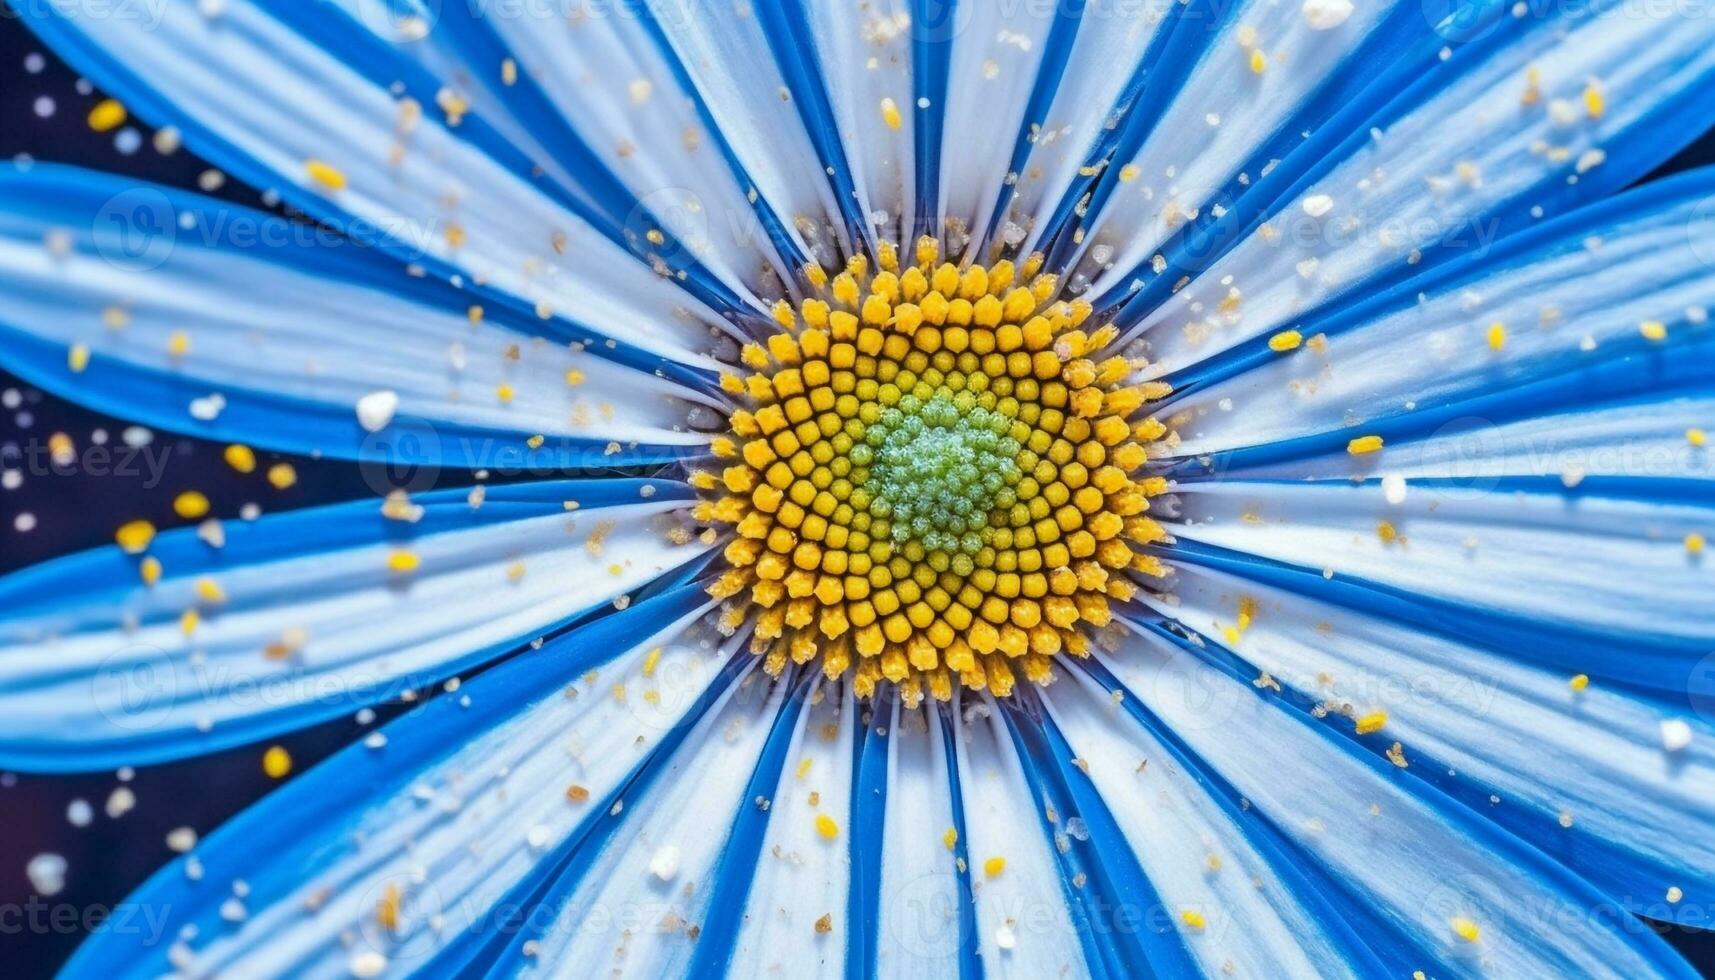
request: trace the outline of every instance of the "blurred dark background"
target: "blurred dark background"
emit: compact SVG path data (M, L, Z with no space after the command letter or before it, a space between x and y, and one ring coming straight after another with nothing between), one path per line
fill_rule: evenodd
M373 495L352 465L267 454L255 473L242 477L223 464L219 445L83 410L28 386L0 369L0 574L72 551L110 543L117 525L142 516L163 527L179 524L170 503L179 492L193 488L207 494L216 517L238 520L245 512L269 512ZM34 907L47 928L16 931L0 917L0 976L12 980L51 976L89 926L174 854L167 835L185 826L202 835L279 783L262 773L260 744L178 764L76 777L45 777L0 772L0 909ZM50 53L10 13L0 13L0 161L41 160L75 164L212 194L249 207L270 207L265 195L221 174L183 149L165 155L155 146L155 132L134 120L114 131L95 134L84 120L102 95ZM139 461L134 473L95 477L46 467L44 448L59 433L80 452L93 445ZM355 720L342 720L281 740L300 773L347 742L361 729ZM43 853L60 855L66 861L63 889L46 899L37 895L25 870L32 858ZM1709 976L1715 976L1715 935L1674 930L1667 935ZM1710 133L1653 176L1715 162L1715 133ZM279 492L263 477L269 462L292 462L300 478L295 486Z

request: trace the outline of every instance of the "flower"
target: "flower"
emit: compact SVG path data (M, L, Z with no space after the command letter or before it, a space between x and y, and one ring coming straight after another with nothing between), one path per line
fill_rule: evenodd
M255 742L432 685L439 694L281 788L160 871L132 900L166 915L163 942L112 929L86 942L67 974L383 975L461 970L657 973L1687 975L1691 968L1634 915L1704 926L1715 880L1710 533L1715 173L1701 170L1623 191L1714 122L1715 25L1702 13L1609 4L1108 3L475 5L382 0L173 2L142 11L58 1L22 8L39 34L120 101L89 118L100 129L136 113L317 222L292 222L170 190L45 164L0 175L0 363L35 384L103 410L230 444L228 465L257 472L256 447L357 461L386 498L222 524L188 496L173 528L128 522L114 543L0 579L0 766L46 772L147 764Z

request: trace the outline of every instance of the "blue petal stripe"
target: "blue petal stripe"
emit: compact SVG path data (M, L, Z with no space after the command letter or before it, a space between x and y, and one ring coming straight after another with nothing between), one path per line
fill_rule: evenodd
M1421 964L1429 975L1455 975L1432 952L1377 917L1357 891L1339 877L1328 874L1318 859L1281 830L1270 816L1249 805L1242 793L1210 766L1100 662L1091 658L1075 664L1106 690L1119 696L1120 709L1172 754L1172 764L1192 777L1245 835L1245 839L1268 864L1285 889L1312 913L1330 937L1340 942L1358 977L1385 976L1395 971L1387 964ZM1148 623L1141 627L1175 644L1183 644L1183 639Z
M598 856L624 825L624 810L614 808L623 801L643 796L667 769L675 753L728 692L733 689L757 663L756 657L733 657L678 724L663 737L638 764L632 775L602 801L592 817L494 906L507 911L490 926L486 935L470 935L465 941L449 944L432 962L424 964L423 975L470 979L512 976L521 960L520 947L556 920Z
M1459 419L1474 418L1498 425L1592 406L1660 403L1676 394L1707 393L1715 383L1715 333L1671 329L1667 342L1653 342L1638 336L1608 343L1602 357L1592 360L1574 349L1544 362L1539 378L1529 383L1474 392L1469 396L1423 398L1412 411L1367 423L1362 433L1382 436L1386 445L1394 448L1433 434ZM1344 452L1356 430L1337 430L1173 461L1164 472L1173 478L1188 481L1230 476L1257 467ZM1666 487L1673 482L1666 478L1636 478L1644 487Z
M1583 249L1586 238L1638 217L1701 203L1715 191L1715 167L1705 167L1670 176L1556 217L1500 241L1485 250L1461 256L1380 291L1365 291L1363 296L1345 307L1313 312L1301 319L1312 330L1333 338L1417 305L1422 295L1447 295L1473 283L1501 275L1572 249ZM1189 394L1248 371L1279 355L1268 348L1266 336L1258 336L1164 379L1174 386L1174 398Z
M747 901L774 806L758 806L756 800L774 800L800 714L817 681L817 671L807 670L797 680L775 682L790 685L743 797L739 811L730 822L731 829L715 872L711 904L702 929L711 941L698 943L686 975L693 977L714 977L726 974L734 948L728 937L737 936L748 906Z
M1586 673L1593 678L1627 688L1682 693L1693 688L1692 669L1707 649L1696 644L1637 634L1613 635L1584 631L1527 617L1470 607L1455 601L1426 596L1401 588L1349 576L1325 578L1321 570L1288 564L1182 538L1170 547L1144 549L1160 558L1212 568L1341 607L1386 618L1438 636L1531 659L1533 650L1553 649L1558 656L1589 665Z
M1180 977L1197 974L1197 967L1181 934L1172 924L1172 914L1149 879L1088 776L1071 763L1077 755L1028 688L1021 690L1021 703L1003 705L1003 712L1039 810L1043 830L1052 840L1066 895L1093 971L1099 962L1104 973L1113 977L1146 976ZM1066 826L1073 817L1083 820L1087 833L1073 835ZM1087 878L1083 888L1070 884L1078 873ZM1050 820L1041 807L1052 804L1057 820Z
M916 212L912 219L913 236L940 236L940 195L942 142L952 51L958 29L957 10L959 3L974 0L910 0L913 104L915 197Z
M979 953L980 943L976 918L975 898L970 877L969 835L958 768L957 727L960 723L951 706L938 703L925 709L938 711L942 737L953 823L956 840L952 849L957 879L959 945L958 974L961 980L981 980L985 973Z
M1195 275L1255 226L1243 214L1260 221L1301 173L1335 159L1358 142L1351 134L1365 131L1365 123L1439 60L1439 52L1446 43L1416 4L1399 4L1365 36L1364 40L1261 142L1240 171L1249 177L1243 182L1235 175L1196 211L1197 217L1175 232L1159 250L1168 260L1168 269L1158 277L1168 285L1187 275ZM1153 280L1158 276L1145 265L1138 265L1106 293L1091 299L1101 314L1113 315L1133 301L1151 307L1156 302L1142 298L1162 293L1165 287L1152 281L1134 297L1129 283L1138 279ZM1110 166L1099 176L1095 199L1087 213L1093 217L1115 188L1119 170Z
M1221 35L1219 28L1236 6L1220 0L1189 0L1171 5L1166 17L1172 22L1157 32L1117 101L1114 114L1122 118L1120 124L1103 130L1087 157L1087 168L1133 157L1157 125L1213 40ZM1098 201L1093 198L1088 210L1082 206L1086 195L1099 195L1102 200L1112 191L1097 176L1074 181L1038 234L1041 247L1047 254L1046 270L1062 270L1077 246L1071 225L1081 212L1098 213Z
M400 263L418 266L440 281L461 281L466 291L492 309L511 309L524 318L536 318L533 304L506 291L469 281L454 264L426 253L412 243L347 212L329 198L286 180L198 119L184 118L172 101L71 23L71 15L44 11L32 3L24 9L33 33L141 118L176 126L199 155L253 187L272 189L286 205L376 247ZM385 43L327 3L306 4L299 0L257 0L270 6L273 16L307 40L318 44L385 91L397 85L424 105L435 105L440 83L387 48ZM556 202L601 229L587 205L534 177L534 165L479 117L467 116L459 126L461 137L491 156L501 167L540 188ZM539 329L560 329L568 341L600 336L600 342L589 345L590 352L626 363L661 362L663 369L685 374L689 369L610 338L557 312L553 321L541 321Z
M439 697L383 728L388 737L385 752L355 743L230 820L196 847L194 859L201 868L194 878L186 872L192 856L180 857L158 871L129 898L139 906L161 910L164 941L147 944L136 933L108 932L80 946L60 975L70 978L159 976L172 973L170 941L190 929L215 937L227 928L219 908L230 892L212 882L248 881L247 903L257 908L286 897L302 879L302 867L311 866L354 816L368 806L405 791L420 772L457 751L469 739L496 726L551 691L630 648L642 624L667 622L688 616L708 601L698 588L689 587L595 623L546 645L536 657L505 663L468 682L467 698ZM258 873L262 861L287 873ZM682 725L692 724L694 711Z
M1087 0L1067 0L1054 5L1054 21L1044 42L1044 50L1032 91L1029 97L1006 172L1011 175L1023 172L1035 143L1036 128L1045 124L1077 41ZM1009 201L1016 191L1009 185L998 189L996 203L982 242L996 242L999 227L1006 219Z
M612 240L649 264L657 259L684 277L680 279L694 295L729 317L753 327L766 318L692 257L691 250L673 238L666 225L649 212L588 143L572 128L529 72L519 72L507 90L507 106L554 155L554 162L568 169L577 185L571 188L555 188L557 199L572 209L587 194L599 210L577 212ZM441 24L466 65L500 65L511 53L477 5L456 2L437 6ZM348 25L335 36L328 36L328 44L338 44L355 27ZM653 230L663 237L662 243L651 248L644 236ZM302 0L283 0L296 10L303 7ZM318 17L317 26L330 18ZM394 58L395 67L405 59Z
M1372 97L1362 98L1322 124L1320 137L1314 134L1220 218L1206 224L1192 223L1163 252L1168 268L1139 291L1123 297L1119 286L1103 299L1122 328L1135 323L1168 298L1183 275L1196 275L1254 233L1277 203L1292 200L1371 142L1373 129L1386 129L1525 34L1540 30L1566 30L1568 25L1612 14L1622 0L1602 0L1553 10L1544 15L1515 18L1500 13L1510 6L1501 0L1461 0L1462 16L1496 21L1478 39L1463 45L1450 44L1433 32L1415 43L1418 50L1404 54L1409 72L1384 69L1387 85L1370 90L1371 97L1400 91L1377 110ZM1571 166L1545 172L1539 181L1509 199L1468 218L1422 252L1418 262L1399 261L1365 278L1363 290L1347 289L1308 314L1307 319L1327 316L1411 279L1428 269L1472 250L1471 234L1482 220L1482 241L1496 241L1538 225L1537 214L1561 214L1586 201L1600 200L1645 175L1691 143L1715 121L1715 103L1703 97L1705 84L1688 84L1669 91L1627 130L1627 138L1607 141L1602 166L1568 181ZM1423 49L1438 51L1444 46L1455 53L1425 70Z
M898 697L891 693L879 696L867 706L858 706L860 729L853 743L852 826L848 850L852 868L847 902L848 950L845 973L849 980L864 980L877 974L877 948L881 940L882 846L884 836L892 733L899 719L897 707L886 722L872 716L866 725L863 719Z
M845 227L841 230L850 247L856 249L870 246L867 220L858 212L856 191L826 87L809 26L805 21L801 0L760 0L755 8L775 61L792 95L793 102L831 185Z
M1391 770L1394 777L1419 780L1470 810L1477 819L1491 821L1547 854L1555 861L1593 881L1600 880L1595 865L1605 863L1625 867L1630 880L1677 881L1684 877L1675 869L1652 860L1645 854L1587 834L1565 834L1557 816L1529 806L1496 805L1495 800L1512 800L1510 788L1476 778L1459 767L1418 746L1410 746L1411 766ZM1322 726L1356 753L1367 753L1385 764L1392 740L1358 735L1348 717L1326 710L1326 698L1301 690L1275 677L1278 688L1271 696L1311 723ZM1258 677L1262 669L1218 638L1176 623L1168 625L1149 624L1150 630L1183 648L1198 647L1200 658L1219 665L1235 677ZM1666 907L1658 895L1616 894L1614 901L1635 911L1660 915L1665 909L1679 924L1705 928L1712 922L1709 908L1693 902Z

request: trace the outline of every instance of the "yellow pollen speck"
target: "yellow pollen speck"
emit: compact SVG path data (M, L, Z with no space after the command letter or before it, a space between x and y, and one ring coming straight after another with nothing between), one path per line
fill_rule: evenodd
M564 379L567 385L575 387L584 383L586 377L583 371L576 369L570 369L565 372Z
M1507 331L1505 325L1499 322L1494 322L1488 327L1486 337L1489 348L1494 351L1499 351L1504 348L1507 337Z
M1590 119L1599 119L1604 116L1606 109L1606 102L1603 91L1592 81L1585 89L1583 93L1583 100L1586 112Z
M1572 691L1577 692L1581 692L1587 689L1590 683L1589 675L1580 673L1569 679L1568 684Z
M1194 909L1183 909L1180 914L1181 921L1190 929L1200 931L1206 928L1207 924L1206 918L1201 912Z
M1700 448L1706 446L1708 441L1706 431L1700 428L1690 428L1686 430L1685 439L1690 446Z
M210 510L210 502L205 495L197 491L185 491L177 496L173 503L173 509L178 516L187 520L195 520L206 516Z
M68 350L67 363L68 369L75 373L82 373L87 367L90 361L91 352L88 346L82 343L75 343Z
M282 779L290 773L293 765L293 761L288 751L280 745L274 745L265 751L262 760L263 771L271 779Z
M161 562L153 556L144 556L139 565L139 574L142 581L146 586L153 586L159 582L163 573L163 567Z
M347 186L347 178L342 171L323 161L313 158L305 161L305 170L312 181L324 189L335 191L342 190Z
M198 598L206 604L223 604L227 599L226 592L212 579L203 576L196 581L195 586Z
M1375 435L1366 435L1350 440L1347 447L1348 453L1352 455L1364 455L1379 452L1383 447L1383 438Z
M1380 731L1386 726L1388 719L1387 713L1383 711L1375 711L1361 716L1356 720L1355 729L1356 734L1365 735Z
M137 520L122 525L116 533L116 540L121 549L129 554L139 554L148 548L155 536L156 530L152 523L144 520Z
M836 839L839 834L839 828L837 822L831 817L825 814L819 814L815 819L815 828L819 836L828 840Z
M496 398L503 404L509 404L515 399L515 389L509 384L502 383L496 389Z
M170 357L181 358L188 354L190 347L190 338L184 331L173 331L168 338L167 350Z
M1683 890L1677 886L1671 886L1666 890L1665 897L1669 903L1677 903L1683 899Z
M1651 320L1639 323L1639 332L1646 339L1652 341L1661 341L1666 339L1668 332L1666 325L1660 321Z
M1476 943L1480 937L1480 928L1475 922L1468 918L1462 917L1454 917L1450 922L1451 929L1458 938L1467 943Z
M188 609L181 614L179 626L182 633L186 636L192 635L200 625L200 615L195 609Z
M291 464L284 462L279 462L270 467L267 474L268 481L275 489L283 491L295 485L297 481L297 474L295 468Z
M1263 52L1259 49L1252 49L1249 58L1249 67L1252 72L1259 75L1265 72L1267 64L1267 59Z
M1303 341L1302 334L1296 330L1286 330L1275 334L1269 338L1268 345L1274 352L1288 352L1299 348Z
M420 556L409 550L395 550L389 553L387 563L388 569L392 572L400 574L412 572L418 569L421 564Z
M1694 532L1686 535L1684 539L1684 547L1687 553L1694 556L1702 554L1706 546L1706 540L1704 534Z
M997 856L988 858L984 863L983 868L985 876L992 878L1000 876L1004 872L1006 865L1006 858Z
M110 132L126 122L128 114L124 106L117 100L109 98L97 103L88 114L87 121L89 128L98 133Z
M880 107L882 118L889 129L896 130L901 129L903 121L902 114L895 100L890 97L881 99Z
M237 472L244 474L252 473L256 469L257 461L254 451L245 445L234 444L226 447L223 456L227 465Z
M951 851L955 849L959 838L956 828L950 827L944 832L942 839L943 843L947 850Z

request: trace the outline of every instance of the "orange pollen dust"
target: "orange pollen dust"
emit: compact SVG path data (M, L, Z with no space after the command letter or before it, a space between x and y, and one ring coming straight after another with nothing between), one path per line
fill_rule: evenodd
M1051 682L1053 657L1088 655L1088 631L1111 621L1110 600L1128 600L1138 590L1130 573L1160 579L1165 567L1141 548L1167 538L1147 512L1167 481L1139 473L1167 428L1145 410L1169 392L1160 382L1133 383L1138 364L1109 351L1119 332L1110 325L1087 331L1090 303L1060 298L1056 277L1038 274L1042 257L981 267L940 262L936 240L919 240L914 264L902 268L896 248L884 242L872 263L859 255L832 279L819 265L806 268L807 296L797 307L782 299L772 310L780 331L743 350L742 362L754 373L721 379L735 403L729 432L712 443L718 467L693 473L699 521L731 526L725 570L708 592L724 601L723 624L732 630L753 622L751 648L772 675L815 660L829 679L851 673L856 694L869 697L883 678L897 685L907 703L951 699L955 682L1004 697L1012 693L1018 672L1040 685Z

